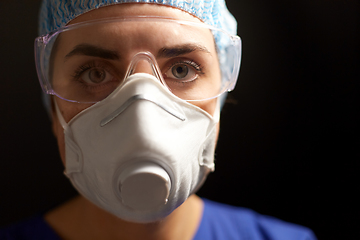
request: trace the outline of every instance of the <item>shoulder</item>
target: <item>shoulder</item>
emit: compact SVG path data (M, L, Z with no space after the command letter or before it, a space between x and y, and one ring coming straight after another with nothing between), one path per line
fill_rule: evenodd
M305 227L290 223L271 217L259 214L249 209L231 206L204 199L204 208L203 217L196 235L194 239L236 239L259 240L315 240L316 238L310 229Z
M57 240L61 240L45 221L42 215L37 215L35 216L15 224L10 225L4 228L0 228L0 240Z

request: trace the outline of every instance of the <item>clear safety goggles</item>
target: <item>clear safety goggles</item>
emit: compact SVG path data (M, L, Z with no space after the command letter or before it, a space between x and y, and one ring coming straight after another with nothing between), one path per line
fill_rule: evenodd
M205 100L217 97L227 91L231 91L235 86L240 67L241 51L241 42L240 38L206 24L202 23L166 18L137 16L139 17L113 18L84 22L68 25L46 35L35 38L35 52L36 66L40 83L44 92L71 102L90 103L101 101L122 85L128 76L136 72L147 72L157 77L161 83L177 96L186 101L194 101Z

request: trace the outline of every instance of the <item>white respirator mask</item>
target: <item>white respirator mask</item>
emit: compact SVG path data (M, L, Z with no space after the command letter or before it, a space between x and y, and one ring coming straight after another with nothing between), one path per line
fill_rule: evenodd
M209 172L214 170L214 155L216 140L216 126L219 120L219 105L218 103L213 117L202 109L183 100L173 94L153 75L145 73L136 73L128 76L118 88L106 98L77 114L70 122L66 123L55 101L57 116L64 129L65 141L65 156L66 166L65 173L79 193L99 207L126 221L145 223L156 221L164 218L170 214L201 186Z

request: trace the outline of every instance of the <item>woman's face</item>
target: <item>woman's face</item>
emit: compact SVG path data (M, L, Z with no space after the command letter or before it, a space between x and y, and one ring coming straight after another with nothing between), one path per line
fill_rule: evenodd
M195 95L208 94L219 90L221 82L221 77L214 39L209 29L195 29L180 25L168 24L162 22L154 23L138 22L125 24L117 23L96 25L62 33L57 41L56 50L52 62L52 76L53 86L67 94L85 98L91 96L100 101L111 92L123 79L130 63L135 55L140 52L150 52L155 56L157 64L165 81L172 90L174 94L186 99ZM150 16L168 17L201 23L199 19L179 9L155 4L119 4L94 10L75 18L70 24L93 20L113 17ZM66 122L70 121L77 114L92 104L74 103L54 97L56 102ZM61 156L64 162L64 141L63 130L59 123L58 118L54 115L53 120L54 133L57 137ZM216 99L192 102L213 116L216 106ZM140 62L135 69L135 72L152 73L150 65L145 62ZM196 87L202 91L193 92L187 86L202 83L201 87ZM193 77L202 81L192 81ZM180 84L178 78L184 79Z

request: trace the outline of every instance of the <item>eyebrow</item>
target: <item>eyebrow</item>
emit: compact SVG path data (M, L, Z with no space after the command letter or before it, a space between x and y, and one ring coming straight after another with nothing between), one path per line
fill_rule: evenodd
M160 58L169 58L178 56L193 52L198 51L204 52L209 54L211 55L210 51L204 46L203 46L199 44L183 44L185 45L180 45L176 46L168 47L161 48L158 52L157 57Z
M68 53L65 57L65 60L73 56L78 55L83 55L88 56L97 57L110 60L118 60L121 58L116 51L106 49L92 45L88 44L80 44L75 46L73 50ZM165 47L160 49L157 54L157 58L169 58L187 54L192 52L199 51L207 53L211 55L210 51L205 47L199 44L185 44L169 47Z
M105 59L114 60L118 60L121 58L120 57L117 52L92 45L88 44L80 44L76 46L75 45L74 49L65 56L65 59L67 59L75 55L83 55L88 56L97 57Z

